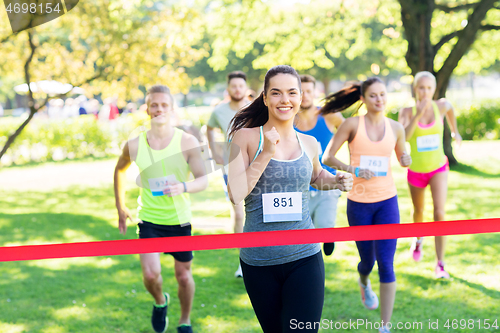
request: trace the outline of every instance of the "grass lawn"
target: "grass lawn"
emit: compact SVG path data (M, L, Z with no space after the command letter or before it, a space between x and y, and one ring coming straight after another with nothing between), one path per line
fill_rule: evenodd
M62 259L0 263L0 332L32 332L53 333L76 332L151 332L150 319L152 300L142 284L138 255ZM435 255L431 237L425 240L423 261L414 263L409 254L410 239L399 239L395 262L398 290L392 323L401 322L409 327L421 323L423 328L393 329L393 332L500 332L500 329L483 329L484 320L500 323L500 268L498 256L500 252L500 234L449 236L447 250L447 268L452 277L448 282L434 279ZM123 239L116 228L117 220L112 187L108 185L97 187L78 186L52 191L6 191L0 187L0 246ZM193 266L193 272L197 288L192 313L192 321L195 332L261 332L244 287L243 280L232 277L238 262L238 250L196 251ZM450 173L447 209L447 220L500 217L499 193L500 183L500 142L466 142L455 154L465 164ZM338 243L333 256L325 258L326 286L323 319L339 323L360 320L375 322L379 320L379 310L369 311L361 305L356 270L359 259L354 242ZM220 194L220 180L213 178L211 190L193 197L194 217L198 219L208 216L228 218L228 205ZM176 282L173 273L173 261L170 256L163 256L164 289L171 293L170 326L167 332L174 332L180 313ZM393 171L398 190L402 222L410 222L411 203L406 183L406 172L393 162ZM343 194L339 203L337 226L346 226L346 198ZM129 208L135 208L138 190L130 185L127 198ZM346 332L376 332L361 327L357 329L320 330ZM425 218L432 221L432 203L427 199ZM374 290L378 293L378 279L376 266L371 278ZM474 320L474 327L460 328L460 319ZM126 238L136 238L135 229L131 224ZM437 320L439 329L429 329L429 323ZM451 326L453 318L458 320L457 329ZM36 172L36 168L24 168L29 172ZM194 230L197 235L209 230ZM443 327L450 318L450 328Z

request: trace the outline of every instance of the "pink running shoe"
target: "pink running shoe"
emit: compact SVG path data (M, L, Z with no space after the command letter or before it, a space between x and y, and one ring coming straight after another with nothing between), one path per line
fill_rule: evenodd
M417 262L418 262L422 259L423 255L422 247L423 243L423 238L417 239L419 238L415 238L410 249L410 251L412 254L413 259Z
M444 270L444 264L442 261L438 261L436 268L435 267L436 278L449 279L450 277L449 273Z

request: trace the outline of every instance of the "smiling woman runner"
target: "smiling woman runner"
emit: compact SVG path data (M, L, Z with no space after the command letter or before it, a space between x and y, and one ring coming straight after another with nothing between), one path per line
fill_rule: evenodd
M452 135L459 146L461 142L461 137L458 131L456 119L452 105L444 98L437 101L432 100L436 87L436 79L432 73L423 71L416 74L413 85L416 99L416 106L412 108L405 108L401 110L399 120L405 127L407 140L411 147L411 155L414 162L408 171L407 179L414 208L413 218L414 222L423 222L424 198L426 186L430 185L434 209L434 221L443 221L445 216L445 206L447 194L447 182L449 167L448 161L443 149L443 136L444 116L446 115L452 131ZM437 261L435 272L437 278L449 278L449 274L444 269L445 236L435 236L435 246ZM415 239L410 250L415 261L420 261L422 257L422 237Z
M353 189L348 195L347 210L349 226L391 224L398 224L400 220L396 189L391 171L390 158L394 149L402 167L411 165L411 159L405 150L405 133L402 125L384 116L387 97L385 84L376 76L358 84L351 85L327 97L321 112L325 114L343 111L360 100L366 105L367 115L349 118L342 124L323 154L323 164L355 174ZM396 281L393 264L397 241L395 238L389 240L357 241L356 245L361 259L358 268L362 302L366 308L372 310L378 308L378 298L371 288L369 277L376 259L379 269L381 304L381 318L384 324L391 320L396 291ZM346 165L335 157L338 151L347 140L350 153L350 165ZM380 327L380 332L390 332L388 326Z
M244 200L246 216L244 232L307 229L314 229L308 208L308 197L309 185L322 190L339 189L349 191L352 186L352 176L340 172L336 177L321 167L318 156L318 143L313 137L296 132L293 127L294 118L301 105L301 87L299 75L291 66L280 65L270 69L265 76L264 90L256 100L236 114L233 120L230 133L231 145L228 188L231 201L236 204ZM291 332L303 327L306 332L318 332L324 298L324 265L319 244L309 244L246 248L239 250L245 286L257 317L264 332L268 333Z

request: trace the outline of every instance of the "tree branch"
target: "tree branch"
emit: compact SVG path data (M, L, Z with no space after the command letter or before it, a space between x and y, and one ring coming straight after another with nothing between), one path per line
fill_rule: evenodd
M476 4L474 11L469 14L467 19L468 23L464 28L457 33L458 40L449 54L440 70L435 74L438 82L437 92L441 89L441 84L447 84L451 75L461 59L475 41L477 36L477 32L485 27L485 29L489 28L489 25L484 26L480 23L484 20L488 11L496 5L497 0L482 0Z
M482 25L479 29L483 31L496 30L500 30L500 26L496 25L486 24L487 25Z
M437 4L436 3L435 8L448 13L458 11L467 10L472 8L476 8L474 7L477 6L478 2L474 2L476 3L466 3L457 5L443 4Z
M2 157L17 137L27 125L31 120L34 116L37 110L35 107L34 102L33 93L30 86L30 77L29 68L36 50L37 46L33 42L33 38L32 34L30 30L28 30L28 41L31 52L24 65L25 79L28 86L30 112L28 117L18 129L14 133L10 135L0 153L0 158Z
M28 41L31 51L31 52L26 62L24 67L25 75L25 80L28 86L29 104L29 105L31 112L34 112L35 108L34 107L34 100L33 93L30 86L31 80L29 70L30 65L34 55L37 47L36 46L33 42L33 38L32 34L30 30L28 30Z
M456 31L452 33L446 35L442 37L440 41L435 45L433 46L434 52L435 55L441 47L448 42L459 35L459 34L462 30L458 31Z

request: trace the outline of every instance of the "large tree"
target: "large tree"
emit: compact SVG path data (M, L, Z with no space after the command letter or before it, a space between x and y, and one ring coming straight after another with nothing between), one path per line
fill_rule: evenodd
M255 43L265 45L262 52L258 53L252 63L255 68L267 68L280 63L290 64L300 71L310 71L327 83L328 78L344 77L348 79L369 75L371 69L386 76L391 69L413 75L424 69L435 74L437 79L436 98L444 97L452 74L477 73L495 63L500 53L500 17L500 0L467 1L457 0L397 0L367 1L353 0L334 2L323 0L312 0L306 4L296 4L292 6L273 6L274 1L226 0L212 10L217 16L210 28L211 33L216 36L212 45L211 57L208 62L214 70L223 70L227 64L227 54L233 52L241 58L253 50ZM452 165L458 163L452 154L450 129L446 126L444 138L445 151Z
M386 16L382 19L390 26L385 38L390 39L395 45L401 37L405 40L406 47L404 57L412 75L420 71L428 71L433 73L437 80L436 98L444 98L452 74L464 74L470 72L477 72L494 64L498 57L500 49L500 32L496 31L500 29L499 21L500 17L500 0L462 1L407 0L398 0L400 7L400 18L394 14L395 4L384 3ZM449 127L445 125L444 146L445 152L449 159L451 166L458 163L453 154L451 144L451 137ZM403 56L400 49L385 48L385 52L394 59ZM384 44L391 45L387 39Z

